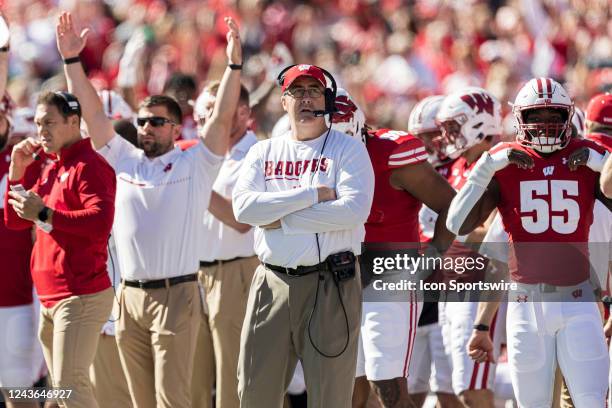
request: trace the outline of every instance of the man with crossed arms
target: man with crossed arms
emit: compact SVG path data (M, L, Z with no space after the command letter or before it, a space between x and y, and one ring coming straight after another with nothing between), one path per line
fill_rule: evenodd
M230 18L225 19L228 29L227 55L230 63L223 76L213 114L201 133L201 143L185 151L173 146L181 131L182 114L179 105L171 98L159 95L150 96L141 103L138 113L138 148L116 135L97 95L79 62L78 55L85 46L88 30L79 33L75 30L70 13L63 13L57 28L58 48L64 60L69 89L77 95L83 106L83 116L89 129L98 130L92 136L93 145L115 170L117 177L117 206L122 209L116 214L113 235L117 244L117 252L122 279L116 335L122 366L125 372L133 404L136 408L165 407L179 408L191 406L190 388L197 332L202 313L200 294L196 279L202 235L201 218L208 206L213 183L228 146L231 123L240 92L240 73L242 58L237 24Z

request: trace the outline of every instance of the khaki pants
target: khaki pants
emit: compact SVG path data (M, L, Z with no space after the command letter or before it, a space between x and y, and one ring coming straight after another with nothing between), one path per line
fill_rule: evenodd
M208 320L208 314L205 307L205 312L200 320L195 355L191 388L192 392L192 408L212 408L212 391L215 381L215 367L213 343ZM198 276L201 284L201 272Z
M204 268L200 270L203 280L203 286L206 292L206 299L209 311L208 316L208 322L213 344L216 373L216 405L223 408L238 408L240 404L237 391L238 383L237 371L240 346L240 336L245 315L249 290L254 273L260 262L256 256L225 263L221 262L214 266Z
M51 377L53 386L72 389L72 393L69 399L59 401L60 407L71 408L94 408L98 406L94 396L89 378L89 368L94 360L102 326L107 320L112 308L113 294L112 287L94 294L74 296L62 300L50 308L41 307L39 330L39 338L42 345L44 357Z
M191 382L197 333L202 315L201 299L197 282L193 281L157 289L144 289L122 286L120 301L119 319L115 324L117 342L122 366L125 373L133 403L135 408L176 408L191 407Z
M348 327L337 289L329 272L313 273L298 278L274 272L260 265L257 269L250 289L245 320L241 336L241 345L239 361L239 393L242 408L282 408L285 391L292 377L298 357L302 362L308 395L308 408L350 408L356 367L358 338L361 318L361 286L359 272L353 279L339 283L339 290L348 321ZM347 347L341 355L335 358L323 357L313 346L309 337L309 332L316 347L324 353L330 355L338 354L344 347L348 337ZM318 297L309 330L309 320L317 295L318 286Z
M90 368L90 377L95 397L100 407L125 408L131 408L132 404L126 379L120 361L117 345L114 336L100 334L97 350L94 361Z

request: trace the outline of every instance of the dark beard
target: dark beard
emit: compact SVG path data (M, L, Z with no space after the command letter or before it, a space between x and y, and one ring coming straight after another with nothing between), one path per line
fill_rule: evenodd
M150 143L144 144L138 139L138 147L142 149L148 158L152 158L160 156L166 153L172 149L173 144L167 145L162 145L161 143L157 142Z

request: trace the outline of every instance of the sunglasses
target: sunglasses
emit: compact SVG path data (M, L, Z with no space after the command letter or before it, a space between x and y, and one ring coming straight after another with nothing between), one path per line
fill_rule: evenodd
M165 125L166 123L175 124L175 122L163 117L158 117L155 116L151 117L137 118L136 122L139 127L144 127L149 122L151 126L155 127L159 127Z

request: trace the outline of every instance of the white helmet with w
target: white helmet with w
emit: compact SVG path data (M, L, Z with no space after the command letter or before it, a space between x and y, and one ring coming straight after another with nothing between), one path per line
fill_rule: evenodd
M445 98L436 116L436 122L441 128L446 144L446 154L451 158L456 158L470 148L479 143L489 136L499 136L502 132L501 105L495 96L484 89L476 87L468 87L453 93Z
M553 79L547 78L533 78L520 89L513 105L513 113L518 123L517 141L522 145L544 153L550 153L564 148L569 143L571 136L571 122L574 111L573 102L563 87ZM526 121L527 115L531 110L550 109L559 111L562 115L562 121Z
M335 103L337 110L332 116L332 129L360 139L365 143L365 115L350 96L346 90L342 88L338 88L336 96ZM326 115L326 121L328 120Z
M435 95L424 98L416 104L410 114L408 122L408 132L422 140L426 147L429 156L428 160L434 167L444 162L447 158L445 151L445 144L441 135L441 131L436 122L436 116L445 97L441 95Z

